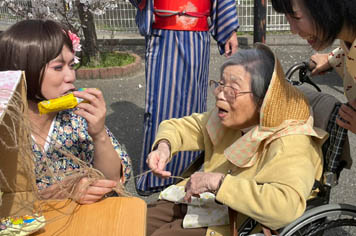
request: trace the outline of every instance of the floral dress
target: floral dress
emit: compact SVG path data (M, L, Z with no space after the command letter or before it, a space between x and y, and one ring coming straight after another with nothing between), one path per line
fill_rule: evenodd
M68 158L58 150L64 150L69 152L83 161L90 167L92 167L94 158L94 144L92 139L88 133L88 125L85 119L73 113L73 110L66 110L58 113L54 119L51 126L44 149L45 156L40 147L34 141L32 146L35 156L35 169L37 188L43 189L63 179L67 172L69 172L74 169L78 169L79 165ZM107 133L118 155L121 159L122 169L122 179L123 183L126 183L131 174L131 161L127 153L110 131L106 128Z

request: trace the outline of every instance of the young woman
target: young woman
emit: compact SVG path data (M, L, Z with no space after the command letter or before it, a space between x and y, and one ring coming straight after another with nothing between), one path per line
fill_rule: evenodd
M100 89L89 88L84 91L77 91L73 83L76 79L74 67L76 59L75 51L80 49L78 37L56 22L49 20L25 20L15 24L0 35L0 54L3 58L0 62L0 70L24 70L26 76L29 119L31 124L33 143L33 149L35 156L35 167L36 181L40 195L43 199L68 197L69 192L73 187L73 180L72 171L81 167L78 163L67 157L61 150L68 152L81 160L89 166L95 168L104 174L105 179L95 180L85 177L77 181L71 197L81 204L93 203L99 200L117 186L117 182L125 183L130 175L131 167L130 160L127 154L109 130L105 127L106 105ZM81 103L74 109L40 115L37 104L41 101L60 97L69 93L73 93L75 97L85 99L89 103ZM61 191L63 186L69 191Z
M317 67L311 72L315 75L332 67L336 70L343 80L345 95L348 101L348 105L342 105L338 113L341 116L335 121L338 125L356 134L356 1L350 0L272 0L272 4L275 10L285 14L290 24L292 33L297 34L308 41L312 48L319 51L324 49L332 44L336 38L341 40L341 46L329 54L316 54L311 57L311 61L315 63Z

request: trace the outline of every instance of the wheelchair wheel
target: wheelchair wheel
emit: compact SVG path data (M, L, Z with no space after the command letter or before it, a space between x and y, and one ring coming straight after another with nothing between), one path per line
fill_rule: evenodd
M335 236L341 235L343 236L356 235L356 206L345 204L329 204L316 207L308 211L302 216L292 223L283 229L280 234L282 236Z

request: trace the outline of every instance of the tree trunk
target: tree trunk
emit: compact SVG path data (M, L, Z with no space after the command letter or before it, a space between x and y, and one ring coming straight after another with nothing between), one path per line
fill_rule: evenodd
M83 10L86 8L84 4L80 3L80 0L76 0L75 3L78 10L78 12L82 28L84 34L84 38L83 51L86 57L90 60L91 64L98 65L100 61L100 52L98 48L97 41L97 37L96 30L94 22L94 17L92 13L88 10Z

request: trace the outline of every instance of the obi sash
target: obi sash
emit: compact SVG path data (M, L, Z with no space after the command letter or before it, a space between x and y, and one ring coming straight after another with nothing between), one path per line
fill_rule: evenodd
M208 31L209 27L207 18L210 16L211 1L209 0L154 0L154 13L155 19L152 27L156 29L182 30L187 31Z

